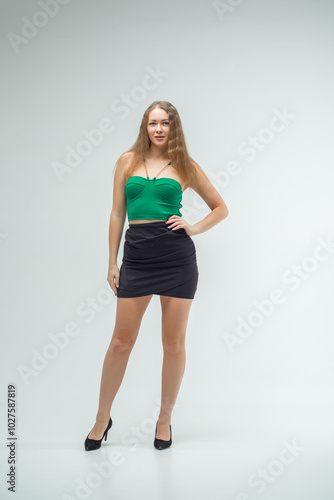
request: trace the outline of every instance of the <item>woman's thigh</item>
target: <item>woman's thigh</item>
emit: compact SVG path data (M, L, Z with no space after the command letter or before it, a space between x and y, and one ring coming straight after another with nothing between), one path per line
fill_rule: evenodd
M144 313L153 295L145 295L147 296L128 298L117 298L116 316L113 336L111 340L119 340L125 342L131 342L136 340Z
M160 299L162 311L162 337L163 343L177 344L184 343L190 310L193 300L194 299L188 299L165 296L160 295Z

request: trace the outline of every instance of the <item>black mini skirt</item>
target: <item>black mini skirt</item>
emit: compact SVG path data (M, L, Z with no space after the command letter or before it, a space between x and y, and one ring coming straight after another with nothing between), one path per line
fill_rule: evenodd
M122 298L136 297L154 294L175 297L193 299L197 288L199 273L197 265L196 250L192 239L183 228L175 229L169 228L165 221L154 221L156 222L130 224L125 233L125 238L122 263L120 268L119 283L117 297Z

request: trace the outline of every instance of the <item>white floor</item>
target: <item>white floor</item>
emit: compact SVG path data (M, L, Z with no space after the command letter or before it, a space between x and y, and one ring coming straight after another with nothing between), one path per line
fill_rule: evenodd
M50 440L38 441L19 445L18 451L17 490L15 496L19 500L107 498L118 500L196 499L221 500L249 500L259 498L269 500L334 500L334 479L333 475L334 453L333 413L323 391L316 402L296 408L278 401L274 402L269 395L261 406L252 404L251 399L233 407L231 398L226 400L224 409L214 411L204 407L192 414L183 408L174 410L172 426L173 444L168 450L158 451L153 446L155 420L153 415L139 419L135 417L136 408L131 416L124 417L119 404L112 413L113 425L107 440L98 451L86 452L82 444L90 428L82 422L73 423L73 441L53 442L52 428L56 423L57 417L50 424ZM6 491L3 471L1 498L13 498L12 494Z

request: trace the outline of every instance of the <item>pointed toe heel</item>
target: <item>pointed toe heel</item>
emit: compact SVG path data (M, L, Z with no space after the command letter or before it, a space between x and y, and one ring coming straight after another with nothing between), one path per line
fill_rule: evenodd
M107 428L105 430L101 439L100 440L96 440L88 438L89 434L88 434L84 444L85 448L86 451L90 451L95 450L100 448L103 439L103 437L106 442L107 438L108 432L112 425L112 420L110 417Z
M170 447L172 443L172 433L171 424L170 427L170 439L166 441L167 440L164 440L156 438L157 429L157 425L156 423L155 436L154 443L154 447L159 450L162 450Z

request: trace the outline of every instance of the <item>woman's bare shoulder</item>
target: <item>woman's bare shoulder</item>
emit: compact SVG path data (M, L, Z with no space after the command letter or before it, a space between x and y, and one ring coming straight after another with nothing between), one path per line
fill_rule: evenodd
M190 161L192 165L192 166L196 172L196 173L203 170L201 168L199 165L195 160L191 158Z
M124 152L119 158L119 160L122 164L123 165L127 165L131 162L134 157L134 152L132 151L126 151L128 152Z
M125 179L129 167L134 157L134 153L132 151L128 151L120 155L120 156L117 161L115 174L117 177L120 176L120 178Z
M201 176L201 175L203 172L203 170L197 162L192 158L190 160L193 170L193 174L194 174L191 179L191 183L189 185L191 188L196 190L197 187L200 182Z

